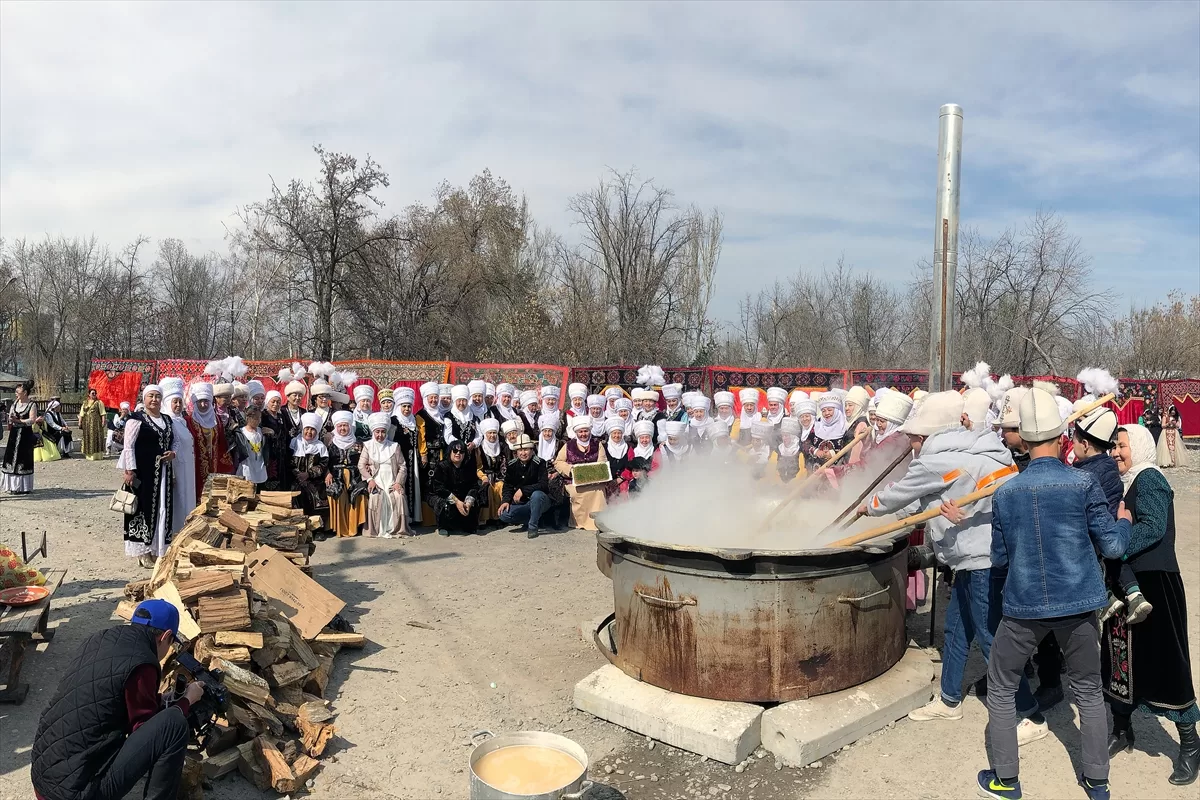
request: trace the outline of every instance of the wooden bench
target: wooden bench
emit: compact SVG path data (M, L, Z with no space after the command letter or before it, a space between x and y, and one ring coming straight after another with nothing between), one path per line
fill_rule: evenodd
M25 606L0 606L0 657L0 664L7 660L8 666L5 687L0 693L0 703L20 704L24 700L29 688L28 684L21 684L19 679L23 662L29 650L41 642L48 642L53 639L54 631L47 628L51 603L54 594L61 585L67 573L65 569L42 570L46 578L45 588L49 589L50 594L36 603ZM28 551L25 535L21 534L23 555L27 564L33 555L46 555L46 537L43 533L41 544L31 555Z

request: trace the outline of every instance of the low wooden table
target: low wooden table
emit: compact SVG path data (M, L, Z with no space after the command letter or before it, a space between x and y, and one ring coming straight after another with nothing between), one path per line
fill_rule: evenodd
M20 704L25 698L30 686L19 682L22 665L27 652L39 642L50 642L55 632L47 629L50 607L54 595L66 576L66 569L45 570L46 580L45 587L50 590L50 594L36 603L26 606L0 606L0 647L0 664L7 660L8 666L5 689L0 690L0 703Z

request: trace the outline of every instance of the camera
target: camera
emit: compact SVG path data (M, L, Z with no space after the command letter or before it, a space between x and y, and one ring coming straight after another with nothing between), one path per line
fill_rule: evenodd
M217 719L225 716L229 706L229 694L223 683L224 674L219 670L208 670L190 653L181 650L175 657L177 664L196 681L203 685L204 691L200 699L190 706L187 716L187 720L195 740L204 748L207 744L207 740ZM179 698L183 696L189 681L185 673L177 671L175 676L174 697Z

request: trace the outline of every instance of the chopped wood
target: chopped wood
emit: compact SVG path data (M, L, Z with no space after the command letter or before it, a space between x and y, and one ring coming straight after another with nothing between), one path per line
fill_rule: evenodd
M338 645L336 646L357 649L365 648L366 638L362 633L348 633L334 632L327 629L315 637L313 643L324 643Z
M259 491L258 496L260 501L274 505L290 508L294 500L299 497L300 492L296 491Z
M191 575L185 580L176 578L173 582L178 590L180 598L186 603L202 595L218 594L234 587L236 580L234 576L226 571L216 570L198 569L192 571Z
M319 665L316 654L296 631L290 638L289 656L294 660L303 664L307 670L311 671L317 669Z
M243 646L227 647L218 646L214 644L214 637L208 633L204 633L196 640L193 650L193 655L203 663L207 663L214 657L223 659L233 663L248 665L251 660L251 654L249 648Z
M209 779L216 779L237 769L240 756L240 751L235 747L204 757L202 764L203 775Z
M309 691L318 696L323 696L332 670L333 658L326 656L318 656L319 667L308 676L304 686L305 690Z
M258 544L254 541L252 537L241 535L232 532L229 536L229 545L230 549L242 552L244 554L249 554L255 552L258 548Z
M212 756L235 747L240 737L239 727L221 716L212 727L205 742L205 754Z
M119 602L114 615L126 621L131 621L134 612L138 604L138 601L130 600L126 599Z
M262 633L250 630L246 631L220 631L214 635L215 645L228 647L241 646L256 649L263 648L264 638Z
M299 662L285 661L270 666L265 671L267 678L271 685L276 687L294 684L307 679L312 671Z
M262 525L255 529L253 535L256 542L260 545L270 546L280 551L289 551L294 550L304 542L300 534L294 527L272 524L270 525Z
M324 751L329 741L336 732L336 727L330 722L335 716L320 702L309 702L301 705L297 717L297 723L306 752L313 757L319 757Z
M284 733L284 727L282 721L274 714L263 706L256 703L249 703L249 710L263 722L268 732L275 736L282 736Z
M300 755L291 765L294 776L295 784L295 791L297 791L320 772L323 766L321 762L304 755Z
M152 591L150 587L150 580L141 580L128 583L123 590L124 597L135 602L139 602L145 599L148 592Z
M339 645L331 643L314 641L310 645L314 653L319 656L322 655L332 657L341 649Z
M299 686L293 685L289 685L275 688L273 694L277 701L286 702L295 706L299 706L306 702L303 691Z
M235 703L229 704L229 714L232 719L239 727L244 728L256 735L262 733L266 730L266 726L265 722L252 712Z
M309 530L320 530L322 526L322 518L318 515L311 515L307 518Z
M295 739L289 739L278 744L278 748L290 766L302 753L300 743Z
M210 669L216 668L222 670L224 674L224 683L230 692L253 702L269 707L273 701L270 694L270 688L263 678L247 670L220 658L214 658L209 664Z
M217 548L202 542L193 542L189 547L187 554L192 564L198 567L206 567L232 565L242 566L245 562L245 554L239 551Z
M199 598L199 622L202 633L244 630L249 628L251 623L247 591L239 589L234 592L221 595L207 595Z
M150 583L152 594L173 578L175 569L185 546L198 538L202 538L208 534L208 521L199 518L186 524L174 537L166 552L157 562Z
M239 753L238 771L260 791L265 791L272 788L269 779L259 763L255 753L257 739L241 744L238 749Z
M179 634L190 641L194 639L201 634L199 626L184 604L175 585L169 582L158 588L152 596L157 599L163 599L175 606L179 612Z
M275 791L283 793L294 791L292 783L295 777L290 767L273 742L265 736L261 735L254 740L255 750L259 758L259 764L267 778L269 784Z
M261 670L265 670L272 665L286 657L287 653L286 647L280 647L268 640L264 645L264 647L256 650L251 653L251 659Z
M182 767L180 780L176 796L176 800L204 800L203 784L204 780L203 764L200 758L192 754L188 754L185 758Z
M227 509L222 511L218 519L224 525L236 534L243 536L249 536L253 526L244 518L239 514L231 509Z

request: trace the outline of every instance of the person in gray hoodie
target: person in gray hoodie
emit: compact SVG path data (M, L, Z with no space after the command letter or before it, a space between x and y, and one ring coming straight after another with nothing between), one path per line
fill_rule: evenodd
M859 510L859 514L874 517L892 514L903 516L931 509L970 493L1004 481L1018 473L1010 451L991 430L971 431L961 426L964 402L958 392L950 391L927 395L900 429L908 437L915 455L904 477L880 491ZM932 546L937 562L953 571L951 595L945 618L941 692L931 703L908 714L913 721L961 720L965 668L972 640L978 643L986 661L1000 615L990 613L1000 605L999 588L991 579L992 509L990 497L950 514L936 517L927 523L926 540ZM1022 681L1016 704L1023 718L1017 737L1022 744L1046 737L1048 730L1027 681Z

